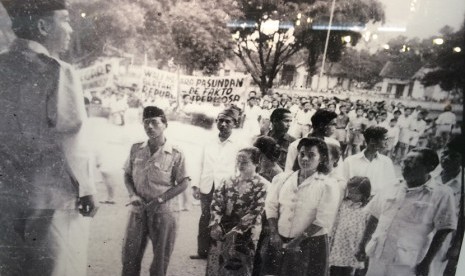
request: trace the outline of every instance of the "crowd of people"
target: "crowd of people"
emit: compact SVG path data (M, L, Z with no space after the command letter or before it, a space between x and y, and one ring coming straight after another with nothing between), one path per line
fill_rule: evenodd
M455 167L453 179L436 177L448 169L446 165L438 166L439 162L436 152L444 148L448 142L457 140L460 133L455 115L448 104L439 116L433 119L424 108L405 106L401 103L344 100L336 97L310 96L291 97L285 94L273 93L262 97L251 91L244 106L216 103L208 108L202 104L194 104L188 95L183 95L180 103L159 102L149 95L135 96L134 91L116 93L112 96L108 91L103 102L94 94L90 101L109 106L112 114L119 114L120 120L109 119L120 125L144 106L144 126L149 139L153 130L167 124L165 113L178 118L189 118L194 114L208 109L210 117L215 112L218 135L207 141L202 155L200 179L192 183L194 199L200 200L202 214L199 221L198 252L192 259L207 259L207 275L441 275L451 275L451 265L446 272L445 254L453 251L452 232L456 229L460 206L460 175ZM130 222L124 256L124 275L137 275L145 243L135 242L143 248L128 249L134 244L130 236L144 231ZM158 190L139 198L136 184L126 183L132 202L141 213L140 206L149 205L156 209L177 195L183 193L182 189L168 198ZM175 227L169 223L167 240L152 239L155 255L169 257L173 248ZM141 169L126 172L125 181L141 177L166 188L169 184L153 178L159 174ZM164 275L168 264L167 258L162 263L157 256L152 265L154 275ZM148 124L146 111L154 107L164 123ZM434 185L442 187L427 197L418 191ZM402 234L406 231L425 237L412 244L405 242L413 237ZM376 238L383 242L366 252L366 244ZM161 230L152 230L150 224L144 223L148 236ZM169 209L161 208L165 219L167 210L174 213L179 209L170 205ZM146 210L149 220L160 221L158 217ZM395 168L401 166L402 176L400 181ZM147 167L150 162L146 154L142 167ZM177 164L181 169L183 177L187 177L183 164ZM441 216L432 213L442 205ZM147 193L141 182L141 193ZM414 226L423 221L423 227ZM168 171L178 171L170 167Z
M190 258L207 260L206 275L293 275L297 276L356 275L422 276L454 275L463 238L464 218L463 165L464 158L463 138L457 134L455 115L448 105L436 120L425 120L427 113L421 106L413 108L385 102L355 101L321 97L292 97L277 93L262 97L253 92L249 93L246 105L242 107L215 102L208 112L214 115L217 131L203 146L199 181L192 181L186 163L187 155L164 134L169 124L167 114L172 113L187 117L204 109L191 103L189 96L183 96L181 103L147 95L141 99L129 93L117 93L109 114L112 122L122 125L141 120L147 139L131 146L124 169L124 182L128 193L130 210L122 251L122 275L140 275L143 256L150 238L154 253L149 275L166 275L177 234L180 207L177 198L191 186L193 197L200 200L201 208L197 239L197 253ZM2 0L12 22L12 28L17 37L8 51L0 55L1 116L0 151L3 157L0 163L0 275L85 275L89 217L98 212L94 199L93 162L85 104L105 105L105 99L95 94L87 101L82 99L83 91L72 67L58 58L68 47L72 30L65 0L13 1ZM401 177L396 174L395 163L400 163Z

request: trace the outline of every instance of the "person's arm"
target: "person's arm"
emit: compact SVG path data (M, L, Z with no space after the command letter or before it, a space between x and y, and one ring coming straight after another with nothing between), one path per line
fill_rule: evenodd
M163 201L161 202L165 202L175 197L180 194L186 190L190 183L190 179L187 177L180 181L182 182L175 185L173 186L164 193L158 197Z
M293 171L293 167L297 157L298 153L297 147L298 143L300 140L296 140L289 145L287 154L286 158L285 167L284 171Z
M268 189L265 202L265 211L269 225L270 231L270 245L276 248L281 248L282 244L282 241L279 235L278 227L279 209L279 197L278 199L279 191L281 190L285 175L285 172L274 177L271 185Z
M366 255L365 248L368 242L371 238L377 227L378 223L378 219L375 217L371 215L369 218L366 226L361 240L359 244L358 250L354 256L358 259L356 260L362 261L366 260Z
M193 194L194 199L199 200L200 198L200 188L203 171L205 166L204 161L205 163L206 148L204 145L204 149L203 147L200 163L200 172L199 177L197 183L194 183L192 184Z
M135 152L137 145L138 144L134 144L131 148L129 156L125 164L124 169L124 183L128 192L128 193L130 200L129 204L137 206L143 205L144 201L137 194L134 181L132 174L133 168L133 159L132 157Z
M423 259L416 267L416 275L428 275L429 273L429 268L432 261L439 250L441 248L444 241L446 237L449 233L453 231L452 229L441 229L443 230L438 230L435 234L427 252L427 253Z

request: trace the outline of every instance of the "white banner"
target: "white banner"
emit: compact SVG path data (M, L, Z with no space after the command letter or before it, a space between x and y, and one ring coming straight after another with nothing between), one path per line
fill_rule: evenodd
M95 89L102 89L113 84L113 80L116 70L117 72L118 61L113 59L108 59L110 60L102 61L98 62L86 68L78 69L78 73L80 77L83 87L84 91Z
M222 103L233 103L237 104L245 102L245 94L249 80L245 76L210 77L179 75L174 73L146 67L143 71L142 84L142 92L160 96L165 98L174 99L178 97L178 90L181 95L190 95L193 102L198 102L211 103L218 100ZM176 86L179 85L179 90Z

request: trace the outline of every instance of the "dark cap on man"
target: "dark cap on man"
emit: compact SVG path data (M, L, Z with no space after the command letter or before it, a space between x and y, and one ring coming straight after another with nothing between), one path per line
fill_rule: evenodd
M11 18L20 17L41 15L57 10L62 10L67 9L66 0L1 0L2 3L6 10L8 14Z
M312 117L311 119L312 125L315 128L323 128L327 126L331 121L337 117L337 114L334 112L322 109L319 109Z
M223 115L231 118L235 120L235 122L237 122L239 118L239 111L235 108L229 107L231 108L227 108L220 112L219 115Z

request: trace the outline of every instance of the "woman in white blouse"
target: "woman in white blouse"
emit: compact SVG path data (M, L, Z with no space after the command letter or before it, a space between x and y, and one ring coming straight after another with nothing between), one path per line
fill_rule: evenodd
M303 138L298 145L298 170L292 173L286 172L276 176L269 190L265 205L265 209L270 227L270 245L269 259L265 261L265 269L270 271L262 271L262 275L322 276L327 275L328 267L328 235L337 207L338 198L335 184L333 178L328 177L329 167L328 149L326 143L318 138Z

